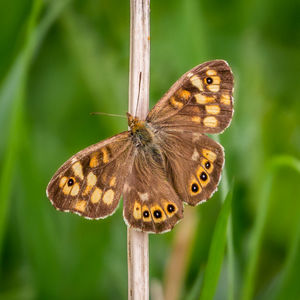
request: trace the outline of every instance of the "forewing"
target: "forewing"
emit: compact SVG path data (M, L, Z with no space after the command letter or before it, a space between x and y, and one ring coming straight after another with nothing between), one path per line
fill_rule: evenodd
M60 167L51 180L47 188L47 195L53 205L59 210L76 213L87 218L97 219L106 217L114 212L118 205L124 184L124 181L128 171L128 167L131 162L130 157L130 153L132 150L132 144L128 136L128 132L124 132L111 138L91 146L79 152L72 157Z
M124 219L127 225L141 231L148 232L162 233L171 230L174 226L183 216L183 203L168 180L168 176L165 167L165 162L159 153L153 154L147 151L142 150L135 153L135 157L131 171L125 183L123 193L123 202L124 200L123 211Z
M233 75L229 66L224 60L215 60L199 65L183 75L170 89L148 114L147 121L153 124L158 124L162 128L170 128L173 130L197 131L203 133L217 133L221 132L228 127L231 121L233 112Z
M170 132L165 135L165 141L162 145L162 149L166 154L168 166L169 181L172 183L177 193L183 201L190 205L196 205L203 201L209 199L216 190L220 179L224 161L224 156L223 147L215 141L203 134L184 132Z

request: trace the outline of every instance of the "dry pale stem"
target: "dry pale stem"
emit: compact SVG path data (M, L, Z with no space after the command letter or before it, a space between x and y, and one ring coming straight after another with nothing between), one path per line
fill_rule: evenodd
M149 87L150 43L150 0L130 0L130 64L129 87L129 112L143 119L146 117L149 107ZM138 232L128 226L127 232L128 254L128 299L137 300L149 300L149 261L148 238L148 234L143 232Z

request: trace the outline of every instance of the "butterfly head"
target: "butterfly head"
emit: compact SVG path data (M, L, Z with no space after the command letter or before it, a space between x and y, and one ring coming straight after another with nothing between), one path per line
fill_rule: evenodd
M144 128L145 126L145 121L142 121L136 117L133 117L131 114L127 113L128 122L128 126L129 126L132 133L135 133L140 130Z

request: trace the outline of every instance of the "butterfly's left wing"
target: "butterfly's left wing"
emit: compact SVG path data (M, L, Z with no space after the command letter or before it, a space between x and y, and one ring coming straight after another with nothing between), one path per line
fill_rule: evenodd
M221 132L228 127L231 121L233 112L233 76L229 66L224 60L214 60L197 66L182 76L153 108L149 113L146 120L161 130L166 129L197 132L204 133L217 133Z
M125 179L132 161L131 156L132 148L132 144L127 132L123 132L113 137L91 146L79 152L72 157L60 167L51 180L47 188L47 195L53 205L59 210L76 213L84 217L94 219L103 218L112 214L117 207L120 199Z
M134 161L124 185L123 196L123 213L124 219L127 225L141 231L148 232L162 233L171 230L180 219L183 218L183 203L169 181L164 158L157 148L151 152L142 150L136 151L134 155Z

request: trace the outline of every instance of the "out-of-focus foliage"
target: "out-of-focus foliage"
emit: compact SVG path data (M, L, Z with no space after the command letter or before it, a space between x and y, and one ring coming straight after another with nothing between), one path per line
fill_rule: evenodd
M87 146L126 129L126 120L88 114L94 111L124 114L127 109L129 52L129 1L16 0L1 2L0 7L0 275L0 299L127 299L127 285L126 227L122 219L121 206L113 216L101 221L90 221L76 216L55 211L45 196L46 185L59 166L72 155ZM150 94L152 106L181 74L201 62L218 58L227 60L232 67L235 77L235 112L232 124L220 138L226 152L226 183L207 203L192 209L197 219L197 228L186 256L184 272L177 299L199 299L204 281L207 295L214 295L214 299L300 299L300 251L300 117L299 53L300 39L299 6L296 1L263 0L259 1L216 1L179 0L151 1L151 81ZM173 242L177 232L176 227L171 233L150 236L150 276L154 281L152 292L159 295L158 285L165 289L168 263L178 244ZM224 247L224 235L216 225L226 218L221 207L228 190L233 191L224 262L215 237L220 235L220 250ZM214 280L209 282L211 274L218 274L221 269L216 291ZM218 262L212 262L212 253L218 254Z

